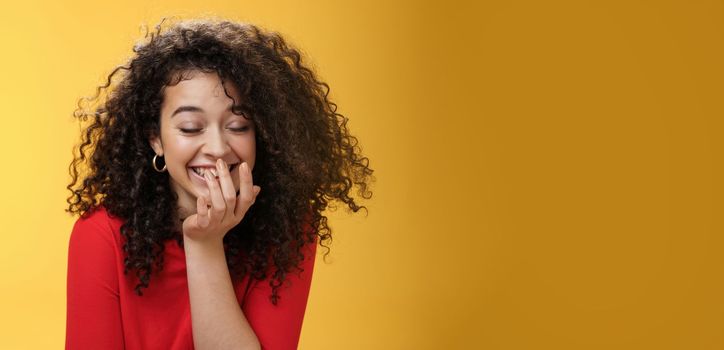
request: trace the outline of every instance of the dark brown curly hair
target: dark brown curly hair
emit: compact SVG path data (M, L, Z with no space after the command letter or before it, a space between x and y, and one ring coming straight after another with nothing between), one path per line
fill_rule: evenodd
M374 180L368 158L361 156L357 138L351 136L346 126L348 118L336 112L337 105L329 100L329 87L303 62L301 53L285 41L280 34L264 30L254 25L211 19L172 21L165 19L132 48L134 53L128 62L114 69L92 97L79 99L74 115L81 123L90 120L83 131L80 144L72 150L74 158L69 167L72 182L66 187L71 191L66 212L82 216L102 205L108 213L124 220L121 232L126 241L125 274L132 270L140 281L134 289L139 296L147 288L153 272L163 268L164 242L174 238L183 247L183 237L174 224L179 220L176 204L178 197L171 189L168 174L153 171L150 160L155 155L148 140L160 134L160 111L164 87L177 84L185 71L215 72L224 81L231 81L239 87L241 98L235 112L252 120L256 126L257 159L253 172L254 181L264 190L240 223L223 237L228 264L233 279L240 280L249 273L256 280L266 279L272 263L275 271L269 283L272 288L271 303L277 304L277 290L293 267L297 268L303 258L302 247L316 238L328 256L332 235L323 212L331 201L340 201L353 212L368 208L357 203L351 193L355 186L361 199L372 198L368 187ZM305 224L313 229L304 232Z

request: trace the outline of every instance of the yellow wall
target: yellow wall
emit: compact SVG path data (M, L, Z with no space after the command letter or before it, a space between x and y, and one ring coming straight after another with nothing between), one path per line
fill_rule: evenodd
M488 1L476 6L459 2L315 1L61 1L30 1L3 6L0 12L0 83L2 171L0 210L0 349L47 349L63 347L65 324L65 273L68 235L75 219L64 213L71 147L78 139L78 127L71 116L77 98L92 93L108 72L130 54L131 43L142 36L140 23L155 24L162 15L214 14L253 22L280 31L304 50L332 89L332 94L370 159L378 180L368 218L334 212L331 224L337 232L329 265L318 259L300 349L724 349L724 262L722 165L724 97L724 2L715 1Z

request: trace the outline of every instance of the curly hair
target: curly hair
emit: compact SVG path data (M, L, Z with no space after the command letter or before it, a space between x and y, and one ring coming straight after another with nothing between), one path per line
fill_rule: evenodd
M165 18L132 49L134 53L127 63L114 69L92 97L79 99L74 115L80 123L90 121L83 131L80 144L75 147L69 171L73 181L66 188L71 191L66 212L83 216L102 205L109 214L124 220L120 230L125 242L124 274L133 271L138 279L135 291L140 297L143 288L147 288L153 272L163 268L164 242L173 239L183 248L183 236L174 225L179 219L176 207L178 197L171 188L168 173L158 173L152 169L150 160L154 155L148 140L160 134L160 112L164 87L177 84L186 71L216 72L222 81L231 81L239 87L241 99L234 112L252 120L256 126L257 159L253 172L254 181L264 189L265 195L259 197L240 223L225 235L224 242L229 270L233 279L240 280L249 273L256 280L266 279L270 267L276 267L268 283L272 288L271 302L276 305L278 297L277 291L292 268L296 268L303 258L302 247L316 239L329 255L332 233L322 212L328 207L335 209L330 201L341 201L351 211L368 210L355 201L352 190L365 199L372 198L368 187L374 179L368 158L362 156L357 139L348 132L346 117L336 112L338 106L329 100L329 85L319 80L314 71L302 62L302 55L278 33L264 30L254 25L223 20L204 19L184 20L173 23Z

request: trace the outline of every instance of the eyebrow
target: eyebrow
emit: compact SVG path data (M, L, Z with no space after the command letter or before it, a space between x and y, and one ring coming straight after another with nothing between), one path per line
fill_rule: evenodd
M181 106L179 107L172 113L171 118L172 118L177 114L184 112L194 112L205 113L205 111L201 108L197 106L192 106L188 105L190 106ZM232 106L230 106L227 110L227 111L231 111L232 110Z
M197 112L204 113L204 111L202 108L195 106L180 106L172 113L171 117L172 117L179 113L186 112Z

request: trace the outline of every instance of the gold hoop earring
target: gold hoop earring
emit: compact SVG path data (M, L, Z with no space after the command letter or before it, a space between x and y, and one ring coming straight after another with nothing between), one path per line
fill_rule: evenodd
M165 163L164 161L164 165L162 169L158 169L157 165L156 164L156 158L158 157L157 153L153 158L152 161L152 165L155 171L163 173L162 172L166 171L167 168Z

